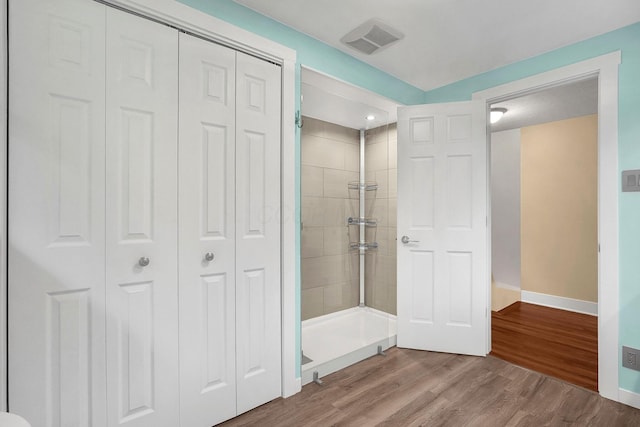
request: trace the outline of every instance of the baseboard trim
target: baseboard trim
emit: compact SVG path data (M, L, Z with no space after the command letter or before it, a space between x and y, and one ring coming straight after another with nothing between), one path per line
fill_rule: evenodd
M563 297L527 291L521 291L521 301L523 302L576 312L596 316L598 315L598 304L592 302Z
M620 388L619 391L619 402L636 408L640 409L640 394L636 393Z

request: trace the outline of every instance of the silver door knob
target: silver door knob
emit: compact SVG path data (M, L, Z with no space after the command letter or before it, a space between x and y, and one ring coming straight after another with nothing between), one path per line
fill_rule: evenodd
M419 241L417 240L410 240L410 238L408 236L404 235L403 237L402 235L401 241L403 244L414 243L419 243Z
M215 257L214 253L210 252L207 252L204 257L205 260L211 262L209 261L213 261Z
M149 265L150 261L150 259L146 257L141 257L138 262L138 263L141 267L145 267Z

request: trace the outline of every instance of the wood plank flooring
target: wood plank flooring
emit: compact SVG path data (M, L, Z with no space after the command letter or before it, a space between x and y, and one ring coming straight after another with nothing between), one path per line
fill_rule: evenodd
M287 399L278 399L223 424L223 426L283 426L359 426L478 426L485 427L508 426L520 427L533 426L640 426L640 410L602 398L596 393L512 364L491 356L477 357L393 348L388 350L386 357L376 356L323 378L325 384L321 386L312 383L303 387L302 392Z
M492 312L492 355L524 367L597 391L598 381L598 362L597 317L520 302L517 302L498 312Z

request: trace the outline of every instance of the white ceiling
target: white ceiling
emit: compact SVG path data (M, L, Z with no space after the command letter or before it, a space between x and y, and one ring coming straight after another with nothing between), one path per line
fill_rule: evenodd
M640 21L640 0L630 0L397 0L234 0L246 6L324 42L396 77L424 90L432 89L589 38ZM371 55L364 55L340 43L338 39L370 18L377 18L405 34L405 38L387 49Z

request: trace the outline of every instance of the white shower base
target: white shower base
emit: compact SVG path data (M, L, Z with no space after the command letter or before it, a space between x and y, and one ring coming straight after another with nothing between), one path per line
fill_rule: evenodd
M376 354L379 345L384 350L396 345L396 317L387 313L367 307L356 307L307 320L302 322L302 348L305 356L313 361L302 365L302 385L307 384L313 381L313 373L317 371L320 378L358 362Z

